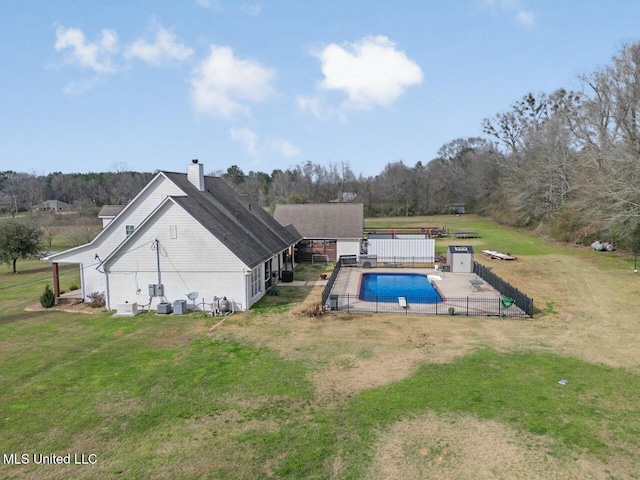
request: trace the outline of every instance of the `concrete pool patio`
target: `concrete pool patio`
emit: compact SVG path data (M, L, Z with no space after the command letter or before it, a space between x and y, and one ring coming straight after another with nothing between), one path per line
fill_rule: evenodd
M503 302L500 293L473 273L454 273L437 271L433 268L383 268L342 267L339 272L329 295L328 308L333 311L360 313L389 313L439 315L491 316L527 317L516 305L506 307ZM407 274L411 273L427 275L443 296L443 302L435 304L423 304L409 303L406 307L404 301L385 302L365 301L358 298L361 279L363 273L382 273Z

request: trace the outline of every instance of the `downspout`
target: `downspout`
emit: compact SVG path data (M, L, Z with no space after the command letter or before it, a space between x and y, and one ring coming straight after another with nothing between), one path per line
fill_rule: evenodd
M161 280L160 259L159 246L159 240L155 238L155 246L157 261L158 286L162 283Z
M53 275L54 293L55 303L57 306L60 295L60 289L59 270L59 266L57 262L53 262L52 265Z
M105 277L105 288L106 286L105 295L105 299L106 307L107 311L111 310L110 305L110 296L109 279L108 274L105 269L104 273Z
M245 278L245 310L248 310L250 307L250 303L251 293L250 295L251 285L250 278L251 270L247 272L243 270Z
M86 286L85 287L84 270L83 263L80 263L80 274L81 278L82 294L82 301L84 302L86 298L86 294L85 290Z

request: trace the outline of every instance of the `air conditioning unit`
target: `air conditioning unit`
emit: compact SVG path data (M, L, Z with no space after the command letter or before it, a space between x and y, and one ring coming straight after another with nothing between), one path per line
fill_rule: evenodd
M166 302L161 302L163 303L158 303L157 308L157 314L169 314L172 312L172 308L171 304Z
M173 303L173 313L176 314L186 314L187 312L187 304L186 300L175 300Z
M364 268L370 268L377 267L377 255L360 255L360 266Z

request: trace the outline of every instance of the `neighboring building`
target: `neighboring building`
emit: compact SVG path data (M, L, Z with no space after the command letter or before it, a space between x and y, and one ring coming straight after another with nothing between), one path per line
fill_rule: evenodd
M330 203L326 204L276 204L274 218L283 225L292 224L295 228L304 238L297 246L297 261L311 261L314 255L326 255L332 262L342 255L359 255L364 225L364 209L362 203L355 204L349 203Z
M357 193L353 192L343 192L340 197L337 198L329 201L329 203L352 203L357 201Z
M449 212L453 214L465 214L465 204L463 203L457 203L453 204L449 204Z
M126 207L123 205L104 205L98 214L98 218L102 219L103 228L105 228L122 210Z
M59 212L62 211L71 211L73 207L69 204L58 200L47 200L39 204L34 207L34 210L49 211Z
M303 237L291 226L283 227L258 205L239 195L219 177L203 176L203 164L193 161L186 174L159 172L141 192L108 223L92 242L45 258L52 263L76 263L80 265L82 295L85 300L94 292L104 292L108 309L115 309L118 304L136 302L155 310L158 305L186 299L188 293L198 292L197 302L211 304L215 297L225 297L232 302L234 310L246 310L265 294L267 288L278 280L280 272L292 268L293 246Z
M447 250L447 263L450 267L450 271L456 273L473 273L474 269L474 265L473 250L472 246L456 246L450 245Z

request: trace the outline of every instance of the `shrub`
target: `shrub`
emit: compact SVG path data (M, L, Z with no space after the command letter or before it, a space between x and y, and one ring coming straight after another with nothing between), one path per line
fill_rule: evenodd
M40 297L40 303L43 308L52 308L55 304L55 298L54 293L48 283L45 287L44 291Z
M90 300L89 305L93 308L102 308L106 305L104 292L94 292L90 294L89 293L88 297Z
M302 309L302 313L307 316L311 317L322 316L325 312L325 311L324 307L319 304L312 304L314 305L307 306Z

